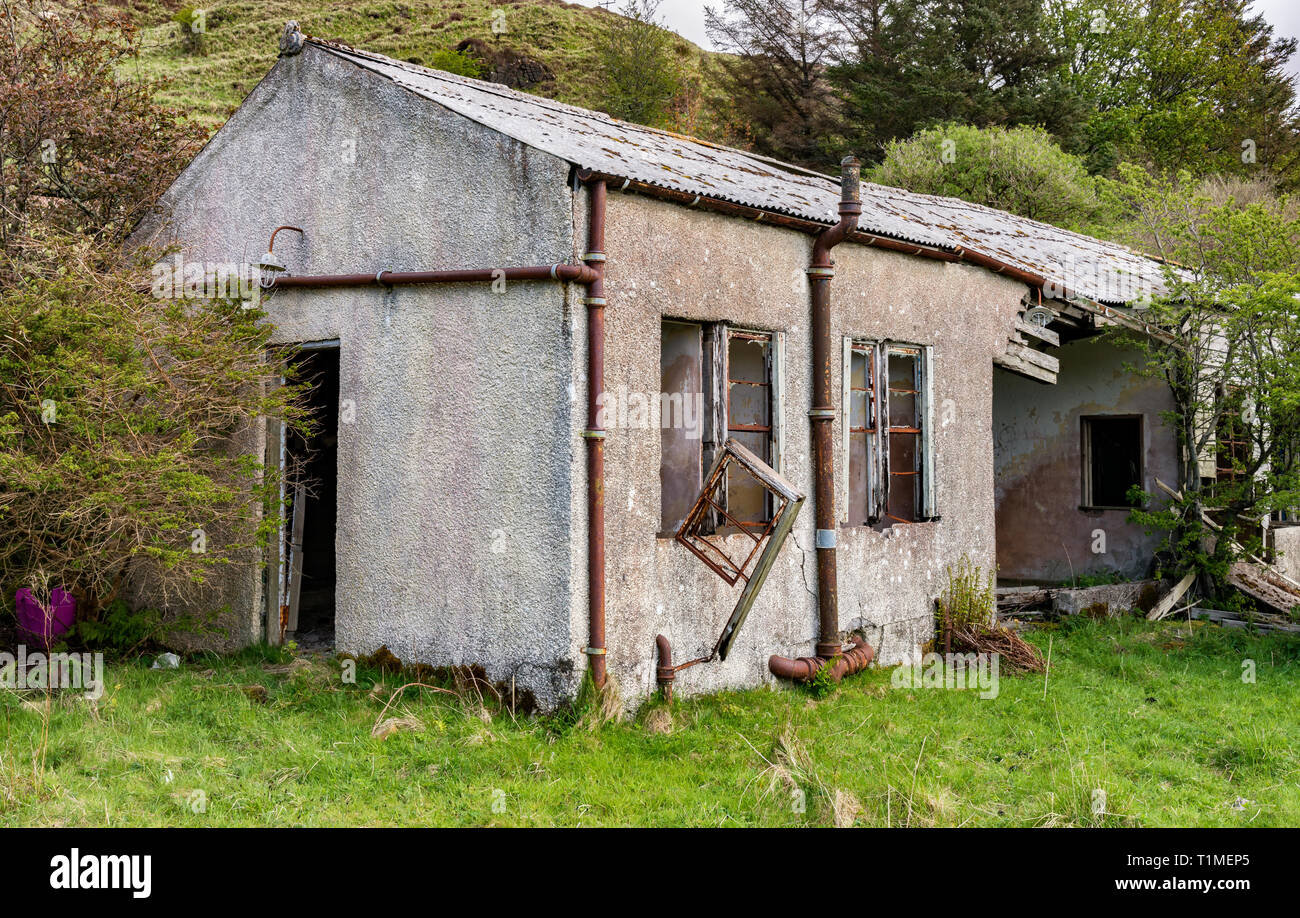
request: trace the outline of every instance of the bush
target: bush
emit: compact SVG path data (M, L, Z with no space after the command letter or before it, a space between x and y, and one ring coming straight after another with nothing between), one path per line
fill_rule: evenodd
M1046 131L1036 127L986 128L949 124L920 131L911 138L888 143L884 161L872 172L872 181L921 193L957 198L1070 229L1082 230L1107 221L1108 208L1100 195L1096 180L1088 173L1081 159L1061 150Z

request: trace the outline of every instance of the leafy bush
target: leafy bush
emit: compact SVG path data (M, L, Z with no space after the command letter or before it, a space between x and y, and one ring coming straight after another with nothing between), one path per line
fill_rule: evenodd
M949 123L921 131L909 138L887 144L884 161L872 172L872 181L921 193L953 197L1067 228L1083 229L1106 221L1107 207L1099 193L1098 186L1081 159L1063 151L1045 130L1036 127L982 128Z
M996 614L994 575L991 571L987 575L964 554L956 566L947 568L948 583L938 603L936 622L937 634L942 646L947 647L954 633L971 629L987 628L994 623Z
M485 72L485 67L482 61L465 52L453 50L439 50L433 54L427 66L434 69L472 78L482 78Z

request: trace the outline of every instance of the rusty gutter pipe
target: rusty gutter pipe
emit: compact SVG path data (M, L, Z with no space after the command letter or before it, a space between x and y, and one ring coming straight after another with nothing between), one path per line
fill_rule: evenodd
M373 274L297 275L283 275L270 280L269 289L292 288L319 288L375 285L385 287L420 284L482 283L502 280L513 281L543 281L550 280L590 284L596 279L596 272L586 265L556 264L550 266L397 272L384 270Z
M859 636L855 635L851 637L852 648L828 658L817 656L792 659L775 655L769 658L769 669L776 676L796 681L808 682L812 680L823 667L829 666L830 678L837 683L845 677L865 670L874 658L874 650Z
M754 220L802 232L820 234L827 230L825 224L804 218L760 209L609 174L594 173L618 190L644 194L660 199L712 212ZM848 234L847 239L858 244L946 262L968 263L1020 281L1040 290L1051 282L1044 277L977 250L961 247L950 250L875 234L856 229ZM1108 316L1131 328L1164 340L1172 340L1141 320L1117 313L1089 297L1061 286L1055 299L1067 301L1081 301L1086 307L1104 316Z
M588 308L588 426L583 435L587 443L588 509L588 586L589 642L584 651L589 656L589 666L594 685L602 689L607 679L605 628L606 588L605 584L604 473L604 442L606 433L601 423L600 403L604 388L604 329L606 300L605 291L605 230L607 183L601 178L580 172L578 177L587 186L589 199L588 244L582 259L591 274L585 301Z
M809 413L813 451L819 634L815 657L792 660L775 654L769 660L769 670L778 677L807 681L828 664L836 682L849 672L857 672L869 663L874 653L860 638L855 638L853 649L845 653L839 627L836 558L837 535L834 510L834 477L833 422L836 415L832 393L833 360L830 291L835 266L830 252L856 229L862 211L859 161L850 155L842 161L841 198L838 223L816 235L808 274L811 291L813 369L813 404Z

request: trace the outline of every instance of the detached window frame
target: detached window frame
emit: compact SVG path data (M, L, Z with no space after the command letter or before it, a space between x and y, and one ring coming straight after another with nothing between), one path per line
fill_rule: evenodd
M933 387L934 361L933 346L847 336L843 340L841 429L842 453L840 484L844 505L841 524L847 527L869 526L883 528L894 525L936 521L940 518L935 484L934 403ZM899 515L905 505L901 500L890 501L891 489L897 499L901 487L913 488L910 519ZM915 439L910 468L898 467L903 436ZM911 379L898 379L890 370L895 361L912 363ZM903 407L910 400L914 407L907 417L902 417Z
M679 432L661 426L659 538L674 538L691 505L684 500L688 491L692 502L698 493L702 470L712 468L730 437L736 438L779 474L783 472L785 444L784 409L785 334L780 331L729 325L725 322L706 322L661 316L661 391L665 383L664 345L671 331L679 335L691 328L699 330L699 375L703 405L702 434L691 457L684 459L687 447ZM733 378L732 348L756 344L763 348L764 379L756 379L752 365L747 368L737 359ZM769 525L775 512L770 495L763 495L763 511L754 518L733 512L746 529L762 530ZM741 498L740 488L753 488L752 483L729 478L721 492L725 508L730 509L731 497ZM752 416L753 398L746 391L767 388L766 417L741 416L747 409ZM703 530L720 534L737 533L737 528L717 513L712 513ZM679 469L666 464L672 445ZM681 480L680 488L668 482ZM735 414L732 409L733 397L737 402ZM758 443L755 435L765 435Z
M1081 476L1081 495L1080 510L1095 511L1131 510L1133 506L1126 501L1118 504L1100 503L1096 500L1097 483L1094 479L1098 470L1093 453L1097 436L1094 428L1096 424L1122 422L1136 422L1136 456L1137 460L1136 481L1131 483L1145 488L1146 476L1146 426L1145 415L1138 413L1084 415L1080 416Z

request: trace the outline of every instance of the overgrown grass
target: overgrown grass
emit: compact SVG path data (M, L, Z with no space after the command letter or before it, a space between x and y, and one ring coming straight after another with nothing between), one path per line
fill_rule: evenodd
M577 105L599 108L602 102L597 46L606 34L608 15L600 10L553 0L366 0L345 4L314 0L226 0L192 5L206 10L205 30L195 50L186 49L181 24L171 18L187 6L177 0L132 0L132 15L142 28L144 54L139 66L143 75L170 81L161 98L211 129L219 128L276 61L279 37L287 20L297 20L305 34L343 41L355 47L432 67L464 39L480 39L495 49L509 49L544 63L556 75L554 81L536 86L532 91ZM702 83L706 93L716 93L715 81L702 79L710 70L711 55L679 37L673 49L684 74ZM715 129L711 123L682 127L707 133Z
M1003 677L997 698L983 701L974 690L893 689L888 669L848 678L830 698L815 700L806 689L759 690L644 707L634 719L600 725L593 713L517 719L488 705L410 687L383 716L407 718L420 728L373 739L371 729L402 677L361 668L353 685L342 683L337 661L299 661L263 648L229 658L192 658L178 671L150 671L145 662L109 666L106 692L96 705L66 694L52 704L44 768L38 767L43 720L38 703L10 692L0 702L0 823L11 825L831 825L1297 825L1300 819L1300 642L1197 625L1082 619L1029 635L1040 647L1052 646L1049 677ZM1246 660L1254 661L1255 683L1241 681ZM1105 793L1105 812L1094 811L1098 791Z

